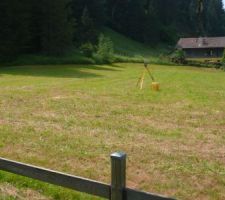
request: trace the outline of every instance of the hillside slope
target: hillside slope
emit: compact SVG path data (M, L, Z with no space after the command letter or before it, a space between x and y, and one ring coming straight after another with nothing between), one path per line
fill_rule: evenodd
M143 58L154 59L154 60L162 54L166 54L168 52L168 48L164 47L166 46L151 47L131 39L123 35L108 28L104 28L103 31L104 35L110 37L114 44L115 54L119 55L120 56L130 57L137 58Z
M115 55L115 62L136 62L140 63L145 59L151 60L151 62L161 64L168 64L168 61L164 60L162 55L168 54L169 48L164 46L152 47L148 46L144 44L131 39L109 28L104 27L102 32L105 36L110 37L113 42ZM23 65L47 65L52 64L56 65L61 64L95 64L95 59L87 57L81 53L79 49L76 48L62 56L53 56L30 54L22 55L11 61L0 64L4 66L8 65L12 65L16 66Z

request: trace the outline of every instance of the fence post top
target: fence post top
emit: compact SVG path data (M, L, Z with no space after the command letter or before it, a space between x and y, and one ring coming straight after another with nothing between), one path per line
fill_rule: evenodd
M127 156L126 153L122 152L116 152L111 154L111 158L123 160L124 158L125 160Z

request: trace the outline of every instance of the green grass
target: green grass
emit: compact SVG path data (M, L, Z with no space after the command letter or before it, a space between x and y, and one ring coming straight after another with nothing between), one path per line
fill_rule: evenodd
M104 28L102 31L104 35L111 38L113 42L115 51L114 60L116 62L131 63L143 63L143 60L146 59L150 60L153 63L171 65L172 63L167 59L165 55L168 54L168 47L162 46L155 47L153 48L126 37L125 36L114 31L108 28ZM82 54L79 49L74 48L65 55L59 56L36 55L32 54L22 55L17 57L12 60L6 61L5 62L1 61L0 66L12 66L35 65L52 65L75 64L95 64L99 62L93 57L89 58Z
M206 62L219 62L223 59L221 58L188 58L187 60L191 61Z
M161 85L161 92L154 92L150 90L150 81L147 75L143 91L136 89L137 80L143 70L142 64L115 64L110 66L106 65L43 65L15 67L0 67L0 156L11 159L109 183L110 179L110 164L109 155L116 151L124 151L128 154L127 181L128 186L143 190L177 197L178 199L191 200L209 199L220 200L225 198L225 135L225 74L221 70L188 67L152 65L153 73ZM0 172L0 186L7 183L17 188L18 192L23 194L27 187L48 198L59 199L94 199L92 197L28 179Z
M79 51L75 50L72 51L63 56L54 56L36 55L26 55L20 56L11 61L9 61L3 64L1 64L1 66L5 66L31 65L47 65L52 64L56 65L65 64L94 64L95 62L92 58L88 58L82 55Z
M150 62L165 64L170 64L168 60L165 59L165 56L158 57L162 55L168 54L168 47L164 46L160 45L162 46L151 47L142 43L136 41L116 32L111 29L107 28L106 27L103 31L103 32L106 36L110 37L114 44L116 60L122 62L131 62L135 63L135 62L139 63L143 63L143 59L148 59L152 61Z

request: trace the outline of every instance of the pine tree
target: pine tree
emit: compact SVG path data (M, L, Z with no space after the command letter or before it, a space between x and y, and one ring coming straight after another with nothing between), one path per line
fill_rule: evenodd
M98 35L98 32L94 23L93 19L91 18L87 7L85 7L82 14L80 27L79 30L80 30L79 33L80 37L79 38L82 43L96 43Z
M68 6L67 8L68 2L67 0L42 0L38 2L42 4L41 5L42 12L39 20L41 21L40 26L40 38L41 48L43 52L49 55L60 55L66 52L72 45L74 26L74 21L70 20Z
M220 36L224 35L225 29L224 18L224 14L223 5L221 0L209 0L208 6L207 9L207 14L206 19L207 25L206 23L208 35L213 36Z
M222 64L221 68L225 71L225 49L224 51L222 60Z
M86 8L87 8L89 12L90 18L92 18L93 21L96 28L97 29L101 28L104 25L106 16L105 15L105 0L84 0L85 4L84 4Z
M7 59L11 59L16 56L25 52L29 51L31 45L30 42L30 35L29 28L30 20L29 5L29 0L23 0L19 1L15 0L1 0L0 5L0 28L1 26L0 33L0 57Z
M72 0L71 2L71 6L73 17L76 18L78 30L77 31L74 38L77 45L78 46L80 46L82 42L83 43L87 43L91 42L92 43L96 43L98 38L99 32L99 31L104 24L105 22L105 3L104 5L105 0L100 0L96 1L90 0Z

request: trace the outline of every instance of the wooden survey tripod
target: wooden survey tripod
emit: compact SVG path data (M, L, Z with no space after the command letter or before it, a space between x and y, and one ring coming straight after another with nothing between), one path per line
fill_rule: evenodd
M137 86L138 87L139 87L141 91L143 88L144 81L146 73L147 72L152 81L152 88L155 90L159 90L159 85L156 81L155 83L155 79L148 67L148 65L147 61L144 61L144 70L140 78L138 79ZM155 85L157 85L156 89L155 87L154 84Z

